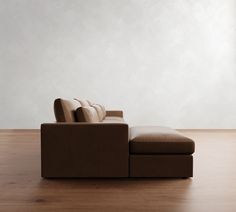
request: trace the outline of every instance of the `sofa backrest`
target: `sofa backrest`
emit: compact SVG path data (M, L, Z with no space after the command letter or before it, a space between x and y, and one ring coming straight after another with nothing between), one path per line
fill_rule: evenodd
M80 103L78 101L72 100L67 100L59 98L54 101L54 112L56 119L57 122L74 122L78 121L76 119L75 112L77 108L81 107Z

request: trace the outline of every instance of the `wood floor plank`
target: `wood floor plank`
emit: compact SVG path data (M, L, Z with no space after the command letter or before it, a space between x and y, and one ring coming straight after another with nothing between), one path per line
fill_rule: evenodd
M194 155L194 177L189 179L70 179L46 180L41 178L40 173L40 136L38 130L0 130L0 211L104 211L148 211L181 212L218 211L236 211L236 130L200 130L196 131L192 130L180 131L195 140L196 144L196 152Z

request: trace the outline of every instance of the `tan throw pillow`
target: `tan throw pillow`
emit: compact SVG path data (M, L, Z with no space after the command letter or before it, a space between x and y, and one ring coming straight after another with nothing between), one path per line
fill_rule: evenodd
M100 122L101 121L104 119L104 115L103 110L101 106L102 105L95 104L90 105L95 108L97 112Z
M73 99L77 101L81 104L82 107L86 107L90 106L90 102L86 100L83 100L75 98Z
M82 107L82 111L84 116L85 122L91 123L95 123L100 121L99 118L99 117L95 108L90 106L86 107Z

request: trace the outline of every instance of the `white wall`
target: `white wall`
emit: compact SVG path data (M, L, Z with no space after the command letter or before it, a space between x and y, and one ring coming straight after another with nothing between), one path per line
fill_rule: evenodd
M71 98L76 97L86 98L103 104L109 108L120 108L124 110L126 119L131 125L165 125L177 128L236 128L236 0L230 0L69 0L49 0L45 1L31 0L0 0L0 128L39 128L41 122L54 122L53 108L52 106L54 98L59 97Z

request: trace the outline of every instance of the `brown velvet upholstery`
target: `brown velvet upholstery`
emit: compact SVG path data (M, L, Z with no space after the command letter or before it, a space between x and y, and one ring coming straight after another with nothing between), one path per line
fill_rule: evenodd
M164 127L157 127L159 126L153 127L149 126L147 127L131 127L130 130L130 153L135 154L192 154L194 151L194 142L190 139L182 135L178 132L177 131L170 128Z
M53 124L41 124L41 147L42 169L42 177L50 178L51 177L128 177L128 159L129 155L128 148L128 125L123 123L116 124L112 123L108 124L100 123L96 124L82 123L57 123Z
M130 177L192 177L193 175L193 160L192 155L171 155L168 154L164 155L130 155Z

